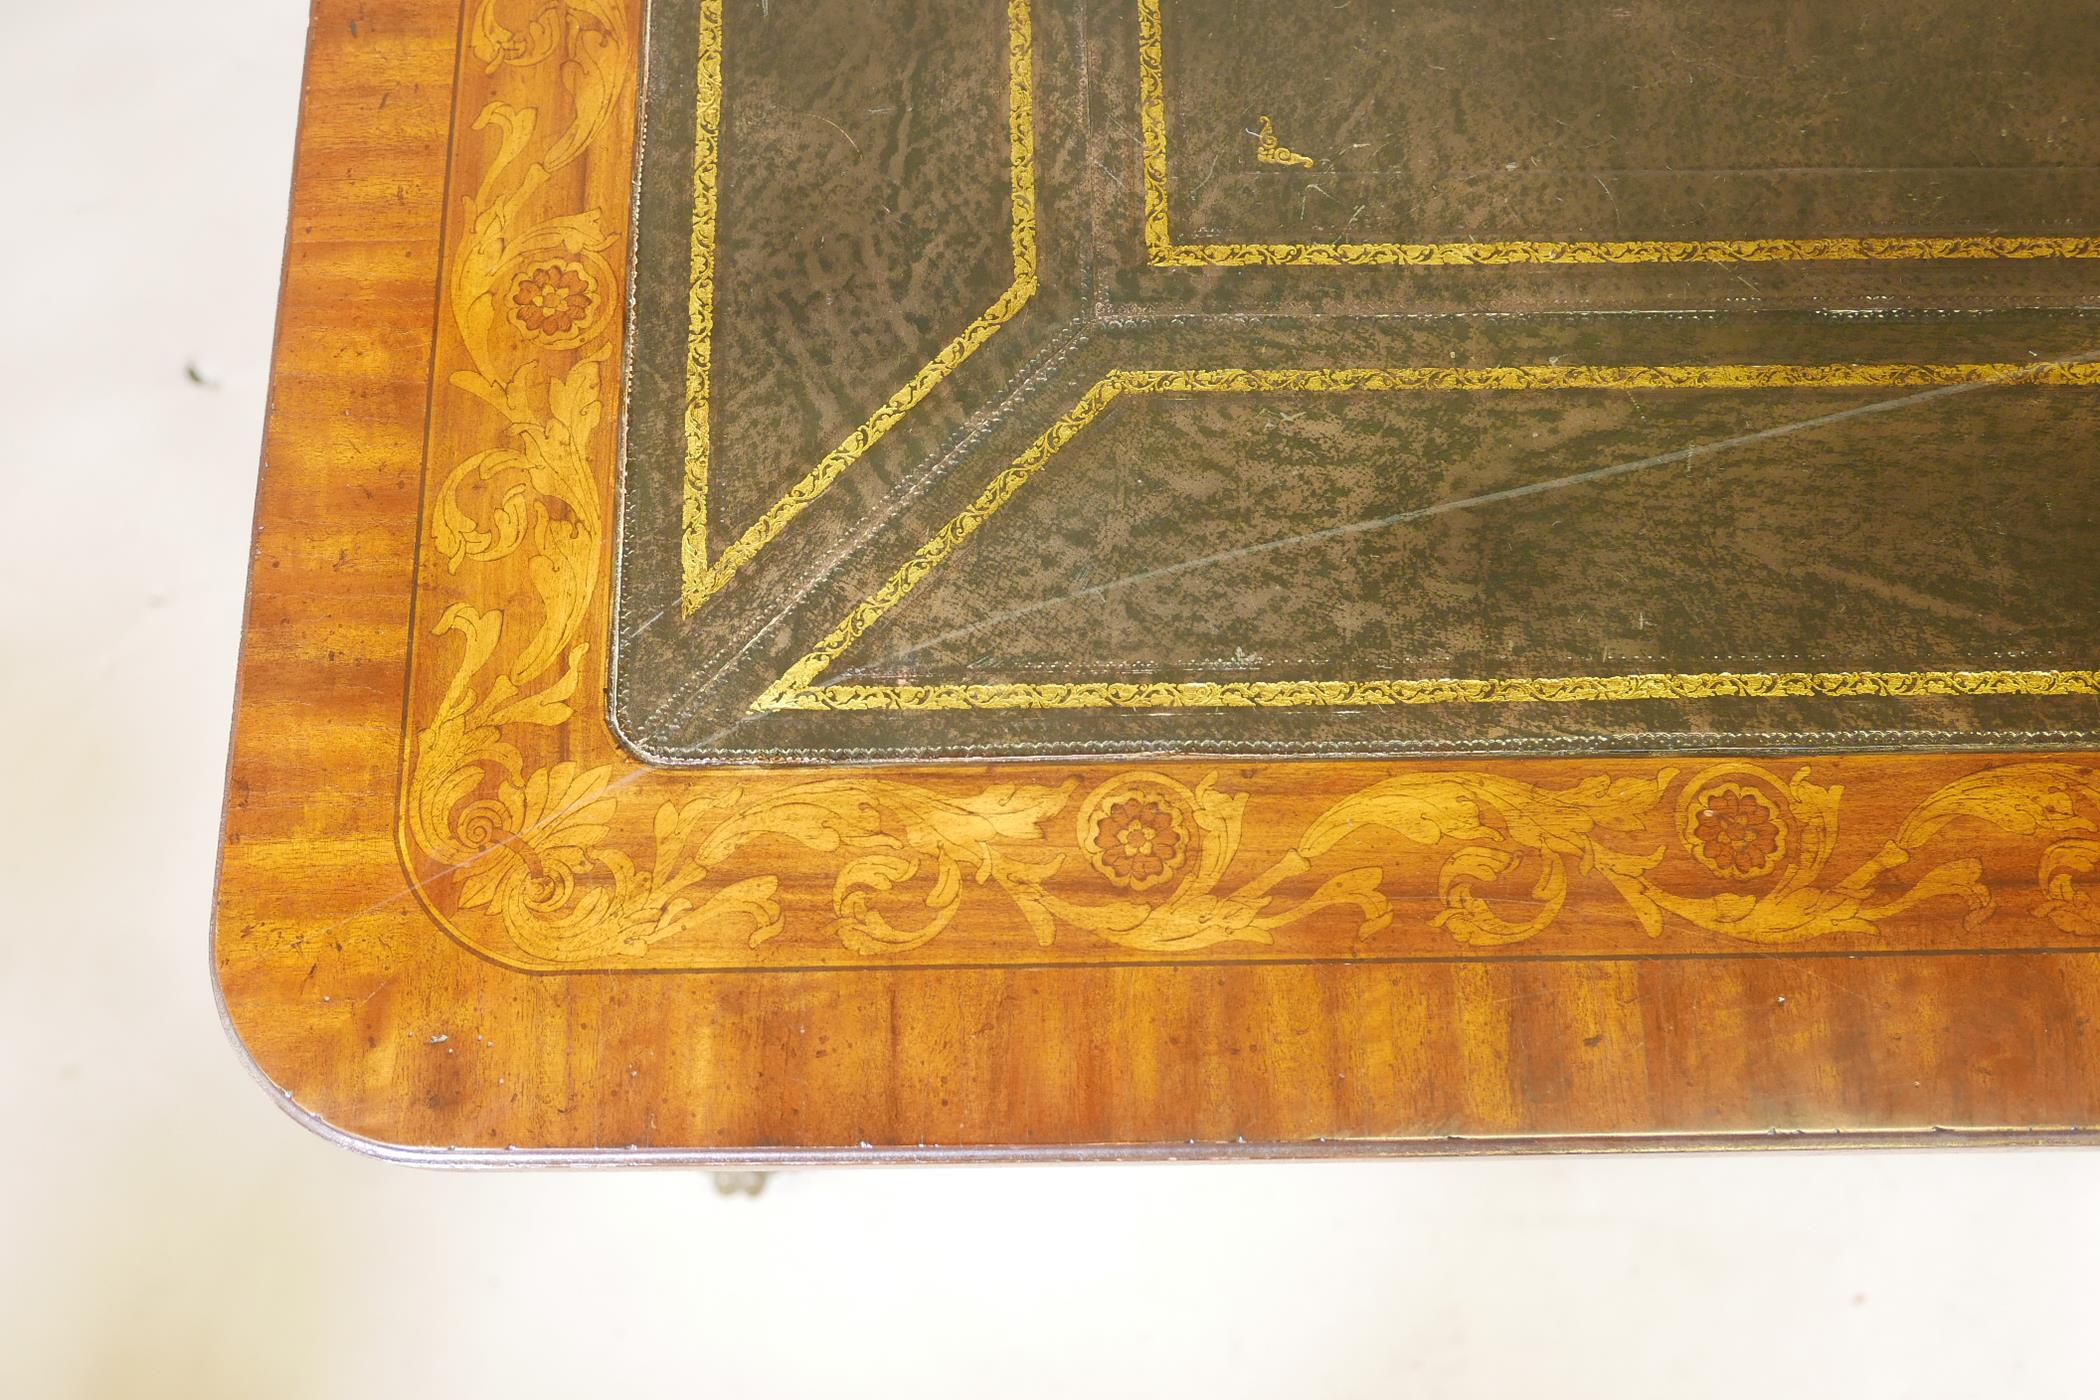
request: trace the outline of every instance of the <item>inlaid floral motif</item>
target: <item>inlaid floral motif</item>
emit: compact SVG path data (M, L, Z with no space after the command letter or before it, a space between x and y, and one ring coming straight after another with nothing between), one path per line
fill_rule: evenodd
M1155 792L1139 792L1113 802L1095 816L1087 847L1095 868L1117 887L1141 892L1164 883L1186 864L1190 840L1184 817L1167 799Z
M1703 866L1726 879L1751 879L1770 874L1786 850L1786 827L1774 805L1758 792L1733 783L1704 791L1690 807L1685 834L1690 851Z
M598 304L599 294L594 277L580 262L566 260L541 263L521 271L512 284L509 311L512 322L527 335L552 345L562 345L575 337L591 318Z

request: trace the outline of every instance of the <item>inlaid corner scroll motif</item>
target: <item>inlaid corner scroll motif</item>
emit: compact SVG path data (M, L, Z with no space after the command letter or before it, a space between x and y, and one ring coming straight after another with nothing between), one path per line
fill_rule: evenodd
M602 720L616 377L638 6L623 0L476 1L468 18L467 124L449 232L398 833L413 888L440 924L467 946L523 971L577 971L1107 963L1142 959L1316 961L1381 956L1479 958L1530 945L1605 957L1816 942L1839 950L2100 939L2100 770L2062 761L1989 765L1853 811L1816 770L1725 761L1694 771L1633 759L1525 772L1422 764L900 770L896 775L678 772L647 768L616 748Z
M645 773L616 761L588 764L566 757L580 693L599 693L590 638L603 630L610 455L606 366L618 344L618 278L604 255L617 240L604 206L566 209L551 194L586 156L610 157L634 76L634 18L624 2L550 0L514 29L497 0L480 0L470 27L472 50L498 85L473 127L495 138L462 209L446 304L462 363L441 386L483 407L492 442L458 461L435 489L428 524L428 602L442 602L433 632L454 642L450 678L408 745L402 832L412 869L435 867L441 916L473 944L534 965L572 966L643 957L660 945L760 947L783 931L777 875L722 873L747 846L770 839L852 857L837 874L833 938L860 954L915 947L938 935L960 906L962 871L1027 898L1041 868L1003 855L1002 843L1035 839L1039 820L1066 800L1056 789L1003 785L958 798L887 781L798 783L761 795L712 783L658 802L630 789ZM872 900L922 873L936 883L927 922L901 929ZM566 99L560 125L507 92ZM480 941L463 929L485 924L501 936Z

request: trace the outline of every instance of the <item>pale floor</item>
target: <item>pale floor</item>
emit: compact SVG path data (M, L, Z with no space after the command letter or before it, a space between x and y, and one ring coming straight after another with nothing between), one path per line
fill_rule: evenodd
M8 192L0 198L0 676L0 1243L0 1396L771 1395L1077 1396L2044 1396L2090 1394L2100 1302L2100 1155L2038 1151L1404 1163L1337 1167L950 1170L788 1175L757 1201L719 1199L704 1174L443 1175L378 1165L321 1142L282 1116L245 1075L220 1030L207 981L204 935L304 16L292 0L0 2Z

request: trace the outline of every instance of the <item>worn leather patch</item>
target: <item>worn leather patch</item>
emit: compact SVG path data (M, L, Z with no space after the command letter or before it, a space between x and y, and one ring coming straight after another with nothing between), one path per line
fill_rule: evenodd
M1455 0L1308 8L1191 0L659 0L652 13L638 198L612 714L625 743L662 764L1194 753L1264 755L2059 745L2100 731L2100 321L2100 116L2089 100L2100 29L2077 5L1793 0L1758 6Z

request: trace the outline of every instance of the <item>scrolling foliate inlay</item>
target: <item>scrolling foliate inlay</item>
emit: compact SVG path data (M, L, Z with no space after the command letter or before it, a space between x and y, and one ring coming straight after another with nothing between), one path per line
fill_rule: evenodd
M1824 940L1837 946L1902 947L1903 914L1926 904L1958 908L1967 937L2033 943L2036 920L2074 938L2100 938L2100 771L2057 761L1992 766L1908 801L1902 821L1840 862L1840 788L1746 762L1718 763L1699 772L1620 761L1595 776L1524 781L1490 770L1354 766L1362 781L1309 782L1309 766L1169 771L1093 767L999 782L979 768L893 776L672 773L641 766L612 745L599 712L611 566L612 360L621 336L621 179L633 86L636 18L626 4L555 0L512 28L512 7L480 0L467 31L486 94L459 157L464 195L449 233L441 351L398 835L414 886L443 926L471 947L530 971L879 965L907 958L985 963L1090 962L1214 951L1302 961L1405 955L1484 956L1555 933L1557 952L1620 955L1663 938L1681 952ZM1590 898L1573 918L1570 901L1585 884L1616 900L1617 916Z
M619 763L531 762L526 752L563 739L590 656L589 622L602 623L610 453L604 368L617 347L616 278L602 254L618 240L604 209L545 210L553 178L609 141L633 81L634 39L625 6L580 0L544 5L522 31L505 26L496 0L483 0L472 17L472 50L494 76L556 67L571 104L567 124L541 144L544 109L493 99L473 124L498 140L463 210L446 307L468 363L448 383L489 410L494 444L456 464L435 492L426 541L449 586L435 633L456 638L456 661L441 698L409 743L402 826L405 846L455 886L452 924L487 916L524 958L558 966L637 956L667 941L757 947L782 932L778 877L768 873L721 879L721 867L753 842L772 837L855 857L837 876L834 937L855 953L914 947L937 935L961 905L960 870L1018 892L1029 888L1038 868L1002 858L996 843L1036 838L1038 820L1065 801L1056 789L1001 785L961 799L886 780L805 782L747 802L734 787L655 804L646 849L622 847L640 803ZM938 871L929 923L900 932L869 898L917 875L922 863ZM536 611L504 590L528 580ZM506 338L498 313L522 307Z

